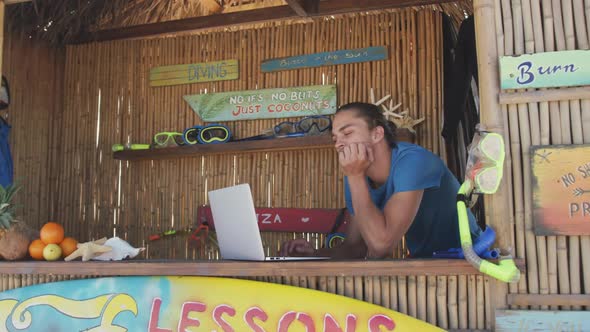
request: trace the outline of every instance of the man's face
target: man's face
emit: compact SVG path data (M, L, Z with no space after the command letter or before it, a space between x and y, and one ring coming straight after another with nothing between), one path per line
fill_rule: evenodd
M369 129L368 125L364 119L356 116L356 112L351 110L343 111L336 114L332 126L332 137L337 151L341 151L346 146L352 143L362 143L373 144L372 134L372 130Z

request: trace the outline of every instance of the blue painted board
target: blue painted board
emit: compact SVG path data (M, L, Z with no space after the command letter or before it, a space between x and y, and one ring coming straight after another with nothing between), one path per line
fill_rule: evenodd
M326 52L297 56L273 59L267 60L262 62L261 67L262 72L271 72L304 68L344 64L383 60L388 58L387 49L385 46L374 47Z
M562 331L590 331L590 312L582 311L551 311L517 310L496 310L496 315L495 319L496 325L496 331L534 331L538 332L543 331L553 332Z

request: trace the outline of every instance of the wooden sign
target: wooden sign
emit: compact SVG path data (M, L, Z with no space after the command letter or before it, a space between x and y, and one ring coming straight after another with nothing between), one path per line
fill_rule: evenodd
M590 331L590 312L576 311L542 311L496 310L496 316L495 320L496 326L495 331L546 331L550 332L573 331Z
M262 72L270 72L295 69L353 63L374 61L387 59L387 48L383 46L372 47L356 49L317 53L313 54L273 59L262 62L261 67Z
M536 235L590 235L590 145L557 145L555 146L531 146L531 152L533 195L533 207L534 231Z
M314 209L286 208L255 208L259 229L260 231L283 232L314 232L326 234L330 232L336 221L342 209L322 209L318 208ZM214 222L210 206L202 206L198 208L197 217L200 223L207 222L210 228L214 228ZM336 232L344 232L347 222L345 219Z
M118 331L149 332L200 331L365 331L371 332L388 331L444 331L437 327L401 313L373 304L342 296L304 288L229 278L154 276L137 277L114 277L55 282L14 289L0 293L0 331Z
M203 121L210 122L278 118L307 116L312 115L333 114L336 110L336 85L319 85L315 86L294 87L277 89L267 89L205 94L193 95L187 95L183 97Z
M238 60L232 59L223 61L178 65L157 67L150 70L150 86L165 86L183 84L188 84L202 82L229 80L237 79L239 75Z
M517 56L506 56L500 57L500 65L501 87L503 89L536 88L547 87L558 87L588 85L590 84L590 50L573 50L569 51L552 52L529 54Z

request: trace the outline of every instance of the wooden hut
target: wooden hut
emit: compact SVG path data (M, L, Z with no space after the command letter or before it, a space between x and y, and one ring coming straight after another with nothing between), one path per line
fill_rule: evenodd
M558 51L588 50L590 41L590 0L475 0L471 1L383 0L379 1L293 0L78 1L44 1L0 0L0 17L4 17L3 50L0 69L10 84L11 102L3 116L12 125L10 140L15 176L23 186L17 197L20 219L37 229L50 220L64 225L65 233L82 241L117 236L146 251L124 263L31 261L0 262L0 292L31 285L92 277L136 275L188 275L234 277L320 290L384 306L448 330L507 330L552 329L590 329L584 321L590 301L590 228L540 234L534 220L537 207L532 195L538 190L531 146L576 146L590 143L590 98L589 86L556 88L501 89L499 58L507 56ZM473 13L475 24L479 81L478 95L480 122L487 130L504 134L506 145L505 176L498 193L484 197L485 223L496 228L498 246L512 251L523 274L518 283L505 284L478 272L464 260L404 259L403 244L395 254L398 259L378 261L310 262L299 264L221 262L212 238L190 241L190 233L198 223L198 208L208 203L207 191L241 183L250 183L256 207L315 209L338 209L344 207L342 176L330 137L296 139L288 143L239 142L227 147L209 146L189 150L125 151L113 153L112 144L151 143L155 133L180 131L204 123L184 99L184 95L336 84L338 104L379 99L387 95L414 119L426 118L416 129L415 141L447 161L452 159L442 136L444 92L443 16L457 29ZM389 55L384 60L269 72L261 71L261 63L270 59L384 45ZM238 79L159 86L150 86L150 70L165 66L211 62L235 58L239 62ZM262 232L266 253L275 252L283 240L304 236L321 247L325 233ZM254 136L275 125L278 119L222 122L239 138ZM150 242L149 236L177 229L177 235ZM579 154L579 165L587 164L587 155Z

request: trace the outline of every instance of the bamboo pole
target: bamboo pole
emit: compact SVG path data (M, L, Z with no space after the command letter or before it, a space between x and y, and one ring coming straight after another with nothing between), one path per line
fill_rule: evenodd
M468 306L467 302L468 295L467 280L467 276L461 274L458 278L458 309L459 307L458 316L458 324L460 329L467 329L469 321L468 320Z
M496 36L498 56L503 56L505 53L505 44L504 29L502 21L502 5L498 4L495 8ZM516 230L514 206L514 195L513 190L509 190L508 193L509 210L511 235L511 241L515 246L517 245L516 236ZM508 165L512 165L512 152L511 145L510 130L505 130L504 135L505 147L506 151L505 162ZM508 108L506 105L502 105L502 109L503 123L505 128L509 128L508 115ZM509 286L509 293L518 293L518 285L512 282ZM507 167L507 174L505 175L508 179L512 179L512 167ZM490 312L491 306L489 296L486 296L486 310ZM486 278L486 291L489 291L489 282ZM487 323L485 328L491 328L491 322ZM505 29L511 31L511 24ZM518 250L516 250L514 254L518 255ZM487 314L487 317L491 317L491 314Z
M427 306L426 321L434 325L437 325L437 283L437 276L427 276L427 298L424 298L424 301Z
M497 77L498 67L498 55L495 41L494 41L496 29L492 28L495 24L494 15L495 11L494 7L499 5L496 1L488 0L474 0L474 10L476 39L483 42L477 43L478 69L480 85L479 89L481 122L487 129L504 135L504 128L497 98L499 91L499 82ZM498 244L503 248L509 248L513 246L510 242L511 238L510 225L505 222L509 219L505 208L508 204L508 181L504 178L498 192L493 195L485 195L484 200L486 208L486 219L496 231ZM507 308L506 300L507 286L494 280L490 283L491 293L494 297L491 302L493 308L492 313L495 317L495 309Z
M529 292L534 293L538 293L538 285L539 281L538 268L538 264L536 248L536 240L533 234L532 213L529 197L531 197L530 166L529 162L529 149L531 140L530 127L528 108L526 104L517 104L518 114L518 120L520 131L520 141L523 171L524 212L525 237L528 285ZM520 1L517 0L512 3L515 38L515 55L519 55L525 52L523 36L524 30L522 19L523 15L521 11Z
M537 27L541 20L540 14L540 10L538 10L538 2L533 1L537 6L534 6L535 12L531 9L531 4L530 0L523 0L523 16L525 28L525 38L527 41L525 44L525 53L534 53L542 44L542 34L539 32ZM545 238L538 235L535 239L538 263L539 289L539 293L544 294L548 293L547 255ZM533 145L539 145L541 142L541 123L539 109L539 105L535 102L528 103L530 130L530 143ZM529 207L530 212L527 212L527 215L531 220L532 225L532 207ZM529 147L523 146L523 151L529 151ZM526 177L530 179L530 174ZM529 160L530 156L525 159ZM525 164L530 166L530 163ZM539 42L541 45L537 46Z
M570 294L570 281L568 263L567 240L566 236L557 236L557 255L558 269L559 291L560 294ZM552 7L554 22L555 40L558 52L566 49L565 36L561 7L561 1L552 0ZM569 103L561 101L559 104L559 122L561 130L561 137L556 137L559 141L553 141L553 144L561 144L569 142L571 139L571 129L569 121Z

